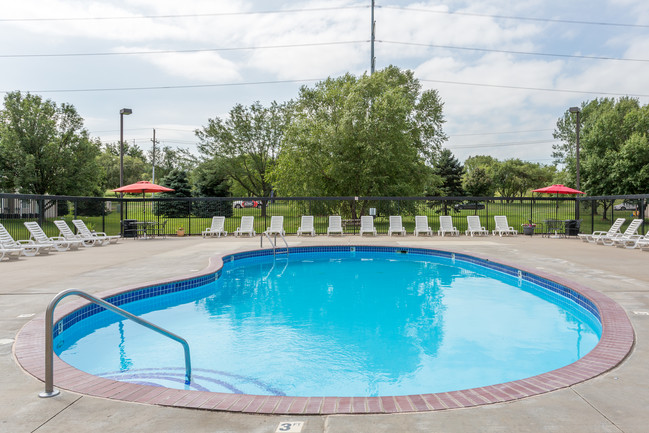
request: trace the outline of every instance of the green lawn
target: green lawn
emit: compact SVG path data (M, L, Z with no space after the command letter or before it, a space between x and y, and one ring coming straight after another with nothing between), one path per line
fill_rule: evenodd
M487 209L454 211L450 206L448 213L453 219L454 224L462 233L467 229L466 215L479 215L483 226L490 230L494 228L493 215L507 215L509 225L522 232L522 224L527 224L529 220L540 225L544 220L553 219L565 220L574 218L574 202L536 201L534 205L519 203L489 202ZM265 231L270 224L270 216L275 215L284 215L284 228L289 235L297 232L303 211L306 207L305 202L277 201L267 207L265 218L261 208L233 209L233 216L226 219L225 230L232 234L240 224L241 216L250 215L255 217L254 229L258 233ZM151 209L151 203L147 203L146 211L141 202L132 204L125 209L125 218L146 221L167 222L165 230L168 235L175 235L177 228L184 227L186 234L197 235L211 225L211 218L168 218L154 215ZM430 227L436 232L439 227L438 215L443 214L441 206L430 208L423 202L403 206L410 211L401 213L403 224L408 233L412 233L415 226L414 215L427 215ZM81 217L91 230L102 231L112 235L120 233L120 211L114 211L102 217ZM610 218L610 209L608 215L609 219L603 220L600 214L595 216L592 228L590 210L581 210L581 233L589 233L596 230L608 230L612 222ZM29 234L20 219L9 219L2 222L15 239L29 239ZM317 234L323 234L327 232L329 214L314 214L314 224ZM375 227L379 233L387 233L389 225L389 215L378 214L375 218ZM58 236L58 231L52 221L48 219L42 228L51 236ZM616 211L612 217L627 217L627 225L633 217L632 211ZM358 227L346 227L345 232L351 234L358 232ZM71 225L72 214L63 218ZM350 218L343 214L343 219Z

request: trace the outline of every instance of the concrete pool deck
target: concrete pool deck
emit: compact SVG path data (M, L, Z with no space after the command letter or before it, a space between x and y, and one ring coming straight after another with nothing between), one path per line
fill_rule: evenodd
M464 409L450 409L437 412L379 415L265 416L171 408L107 400L63 391L59 397L41 400L36 396L43 388L43 383L24 372L16 362L12 353L13 341L21 328L35 315L42 314L49 301L61 290L75 288L95 293L118 287L187 274L204 268L211 256L244 248L259 248L259 238L228 238L204 239L199 237L141 240L124 240L116 245L28 258L1 263L0 304L0 336L1 396L0 432L61 432L88 431L117 432L165 432L180 431L203 432L274 432L282 421L305 421L303 432L415 431L448 432L535 432L539 431L578 432L646 432L649 419L646 409L649 400L647 360L649 353L644 337L649 335L649 275L645 271L649 254L638 251L591 245L577 240L519 236L515 238L430 238L364 237L287 237L289 245L338 244L376 244L435 248L463 253L491 256L510 263L551 273L587 286L605 294L620 304L630 319L636 333L636 344L629 356L620 366L596 378L556 391L511 402Z

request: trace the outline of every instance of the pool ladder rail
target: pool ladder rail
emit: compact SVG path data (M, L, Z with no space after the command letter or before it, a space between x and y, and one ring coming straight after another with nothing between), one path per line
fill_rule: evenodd
M178 342L183 346L185 359L185 384L188 385L191 381L191 365L189 345L186 340L169 331L162 328L148 321L130 313L108 302L76 289L68 289L57 294L49 304L46 311L45 330L45 391L38 394L40 398L54 397L60 394L59 390L54 389L53 380L53 320L54 310L57 305L63 298L73 295L79 296L89 301L115 313L122 316Z
M273 253L274 257L276 255L277 243L277 235L279 235L282 239L283 240L286 247L286 251L287 257L289 254L289 247L287 242L285 238L282 233L276 233L274 234L275 238L273 243L273 240L268 233L265 232L264 231L260 237L260 248L263 248L263 242L264 236L266 237L273 248Z

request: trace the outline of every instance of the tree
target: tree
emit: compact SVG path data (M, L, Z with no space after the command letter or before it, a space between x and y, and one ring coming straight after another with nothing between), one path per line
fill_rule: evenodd
M161 193L159 198L178 198L191 197L191 188L187 172L182 170L174 170L162 179L161 185L174 189L174 191ZM163 215L169 218L173 218L186 217L190 215L190 201L174 200L169 201L159 201L154 212L158 215Z
M464 196L464 191L462 185L462 178L464 171L462 164L457 160L449 149L443 149L435 163L433 169L434 174L441 179L441 183L436 188L429 190L427 194L432 196L453 197ZM448 208L451 202L447 201L442 201L443 211L444 215L448 215Z
M274 102L268 107L263 107L258 101L248 107L238 104L230 110L228 119L215 118L208 120L208 125L201 130L196 130L196 135L200 140L199 149L206 158L220 157L228 161L224 166L227 174L233 182L240 186L251 195L257 197L269 197L273 188L268 179L268 173L275 161L280 148L289 117L289 104L279 104ZM262 208L262 215L265 215L265 201Z
M24 95L19 92L9 92L4 99L4 107L0 112L0 186L5 191L38 194L78 195L89 195L100 188L102 177L96 158L100 152L100 143L90 138L88 133L83 127L83 120L72 105L63 103L59 106L51 100L43 100L40 96L29 94Z
M485 169L481 167L476 167L471 172L466 174L463 180L463 188L467 195L476 197L485 196L493 196L495 193L494 183Z
M155 162L153 159L153 150L147 152L148 157L144 159L147 163L148 167L148 173L152 173L152 164L155 163L155 180L164 178L174 170L178 170L190 172L198 166L198 160L196 156L192 154L189 150L180 148L176 149L168 146L162 146L156 149Z
M278 161L271 174L274 185L281 194L297 196L404 196L421 195L433 180L430 166L442 143L446 138L441 129L443 123L442 104L436 91L432 90L421 92L420 85L411 71L402 71L392 66L373 74L357 77L347 74L338 78L330 78L319 83L313 88L302 87ZM347 210L354 218L370 204L351 201Z
M452 197L463 196L465 193L462 184L462 177L464 173L464 169L462 165L455 157L449 149L443 149L434 166L434 173L442 179L442 185L439 187L436 195L448 197Z
M222 160L213 159L200 164L193 173L194 197L228 197L230 183ZM230 217L233 213L231 201L201 201L195 202L193 208L193 212L196 216L203 217L223 216Z
M610 98L596 99L582 104L581 110L580 153L580 165L581 189L590 195L633 194L644 193L647 189L647 172L641 162L645 160L649 147L646 136L649 129L649 106L641 106L637 98L623 97L617 100ZM554 156L567 166L567 170L574 180L575 166L574 159L575 140L574 125L574 116L567 112L557 122L554 137L563 140L560 144L554 146ZM600 202L604 209L604 216L611 202L606 200Z
M130 145L124 142L123 173L123 183L126 185L142 180L151 180L151 166L146 162L143 151L136 145ZM120 148L119 143L109 143L106 144L97 161L102 170L105 175L105 181L102 189L114 189L119 187L120 179Z

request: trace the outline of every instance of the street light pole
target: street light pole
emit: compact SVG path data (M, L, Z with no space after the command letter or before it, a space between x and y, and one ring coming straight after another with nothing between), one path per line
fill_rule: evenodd
M123 181L124 172L123 161L124 151L123 128L123 116L132 114L132 109L126 108L120 109L120 187L124 186ZM123 197L123 192L122 195Z
M580 111L579 107L572 107L568 110L572 113L576 113L576 189L579 190L580 188L580 128Z
M580 150L580 107L570 107L569 111L572 113L576 113L576 176L576 189L580 191L580 158L579 154ZM576 219L579 219L580 211L579 201L577 198L576 203L576 209L575 213Z
M124 169L123 162L124 150L123 127L123 116L132 114L132 109L126 108L120 109L120 187L124 186L123 185L124 179ZM123 237L124 233L124 228L123 224L124 216L124 201L120 200L120 233ZM124 194L120 192L120 199L124 199L123 198Z

